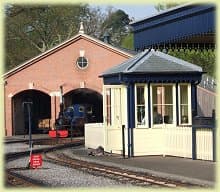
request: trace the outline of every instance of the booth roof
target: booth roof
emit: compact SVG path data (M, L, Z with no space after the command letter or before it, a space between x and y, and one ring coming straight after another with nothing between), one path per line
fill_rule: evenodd
M198 72L202 73L202 68L198 66L185 61L169 55L162 52L151 49L152 50L146 50L138 54L124 62L114 67L109 69L102 74L101 77L107 76L110 75L123 73L126 74L139 73L143 74L144 73L148 74L151 73L171 73L192 72Z

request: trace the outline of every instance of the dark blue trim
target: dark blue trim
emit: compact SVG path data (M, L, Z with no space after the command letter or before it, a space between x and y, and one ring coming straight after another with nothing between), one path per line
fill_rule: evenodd
M177 82L175 86L176 90L176 126L180 125L179 124L179 93L178 88L178 84Z
M192 115L195 116L197 115L197 86L193 83L191 83L191 101L192 111Z
M213 143L212 147L213 149L213 161L216 162L216 118L215 111L214 109L212 113L213 123L212 133Z
M133 129L135 126L135 101L134 88L134 84L128 84L127 87L127 98L128 114L128 157L132 157L134 153L133 146Z
M134 84L130 84L130 107L131 111L129 112L131 112L130 117L130 138L131 136L130 140L131 138L130 142L131 141L130 145L131 143L130 150L131 150L130 153L132 157L134 153L133 150L134 152L133 147L133 129L135 126L135 95Z
M196 86L194 83L191 83L191 102L192 118L192 159L195 160L197 159L197 155L196 144L197 143L196 140L196 125L194 125L194 116L198 115L197 114L197 99L196 101L197 97Z
M135 127L135 103L134 88L134 84L128 84L127 90L127 94L128 108L128 128L132 128Z
M130 24L134 29L135 30L140 30L144 28L147 28L152 27L156 25L160 25L166 23L171 20L174 20L179 19L185 17L189 17L192 15L196 15L212 11L215 11L215 5L211 5L211 4L209 5L190 5L184 6L171 10L166 10L168 11L158 13L158 14L139 21L134 22Z
M148 118L149 128L151 128L151 94L150 87L150 83L148 83Z
M130 156L130 130L129 132L130 128L130 123L131 125L130 121L130 117L131 119L130 114L131 114L130 109L130 85L128 85L127 88L127 118L128 116L127 121L128 127L127 125L128 133L127 137L128 139L127 145L128 153L128 159Z
M216 9L214 5L189 5L172 11L165 12L164 14L160 14L132 24L134 35L134 46L135 50L142 49L156 45L165 43L169 43L176 42L183 39L197 35L205 35L211 33L215 33L216 29L215 19L216 15Z
M212 132L213 144L212 142L213 154L213 161L216 162L216 127L213 127Z
M177 72L175 73L148 73L144 74L138 73L139 74L134 73L130 74L115 74L111 75L103 76L105 85L112 85L110 84L116 85L134 83L150 83L148 82L155 83L185 83L183 82L190 83L196 83L201 81L202 72L186 72L188 73L181 72Z
M195 160L197 159L196 142L196 126L195 128L193 124L192 126L192 159Z

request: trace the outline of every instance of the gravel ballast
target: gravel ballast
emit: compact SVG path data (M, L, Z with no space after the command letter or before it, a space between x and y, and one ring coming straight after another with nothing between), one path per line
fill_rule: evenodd
M85 172L76 170L69 167L61 166L48 162L43 162L43 166L37 169L25 169L28 163L28 157L23 157L25 158L20 158L16 160L11 161L6 164L6 168L10 168L13 172L21 174L24 176L31 178L35 180L39 180L39 181L47 186L54 187L123 187L127 186L131 187L131 185L129 184L123 184L116 181L104 177L91 175Z

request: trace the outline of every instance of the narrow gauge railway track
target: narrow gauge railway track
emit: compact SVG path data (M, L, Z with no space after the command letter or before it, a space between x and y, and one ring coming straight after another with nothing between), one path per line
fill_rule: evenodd
M41 187L45 185L37 180L36 180L26 177L18 173L13 172L13 168L9 168L5 170L5 186L8 187L31 187ZM60 142L59 145L44 148L40 149L33 149L32 153L44 153L60 149L71 147L77 147L83 144L85 142L78 140L77 140L70 143L64 143ZM31 153L28 151L24 151L22 152L18 152L6 154L5 157L6 162L7 162L23 157L27 156Z
M32 139L32 143L35 145L48 145L63 144L71 142L71 138L61 138L63 139L57 138L59 139L55 138L39 138L37 139ZM29 144L29 139L25 138L24 139L14 140L12 140L4 141L4 144L9 144L24 143Z
M17 139L13 140L6 140L5 139L4 144L8 144L23 143L28 143L29 142L29 138L24 138L26 137L22 138L15 140ZM38 141L36 142L45 141L50 140L47 138L41 138L37 139L32 139L32 142L35 142Z
M177 181L169 180L164 178L160 178L146 174L127 170L103 165L89 162L76 159L74 159L62 153L54 152L52 153L45 153L45 159L50 162L65 166L68 166L75 169L84 171L94 175L106 177L119 181L122 183L129 183L138 186L153 186L151 187L157 186L169 188L193 187L200 187L197 185Z
M47 147L36 149L33 148L33 149L32 153L42 153L51 151L65 148L72 147L76 147L81 145L84 144L84 141L79 139L71 142L59 141L58 144L54 143L56 141L53 140L49 141L49 140L45 142L50 142L48 143L52 146L48 147ZM27 150L27 151L16 152L8 153L5 155L5 159L6 161L10 161L23 156L28 156L30 153L31 152ZM44 144L45 146L45 143ZM54 144L54 147L53 145Z
M8 187L42 187L43 185L43 184L36 180L31 179L27 177L21 175L13 172L9 170L7 170L5 175L6 181L5 185Z

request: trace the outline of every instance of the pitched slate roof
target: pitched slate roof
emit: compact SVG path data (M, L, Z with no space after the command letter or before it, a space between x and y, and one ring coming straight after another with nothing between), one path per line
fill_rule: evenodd
M169 55L161 52L159 51L155 51L152 49L150 50L146 50L138 54L119 65L109 69L109 70L105 71L101 76L105 76L110 75L122 73L126 74L137 73L141 73L141 74L145 73L149 74L150 73L173 73L194 72L201 72L202 74L202 68L198 66L185 61Z

